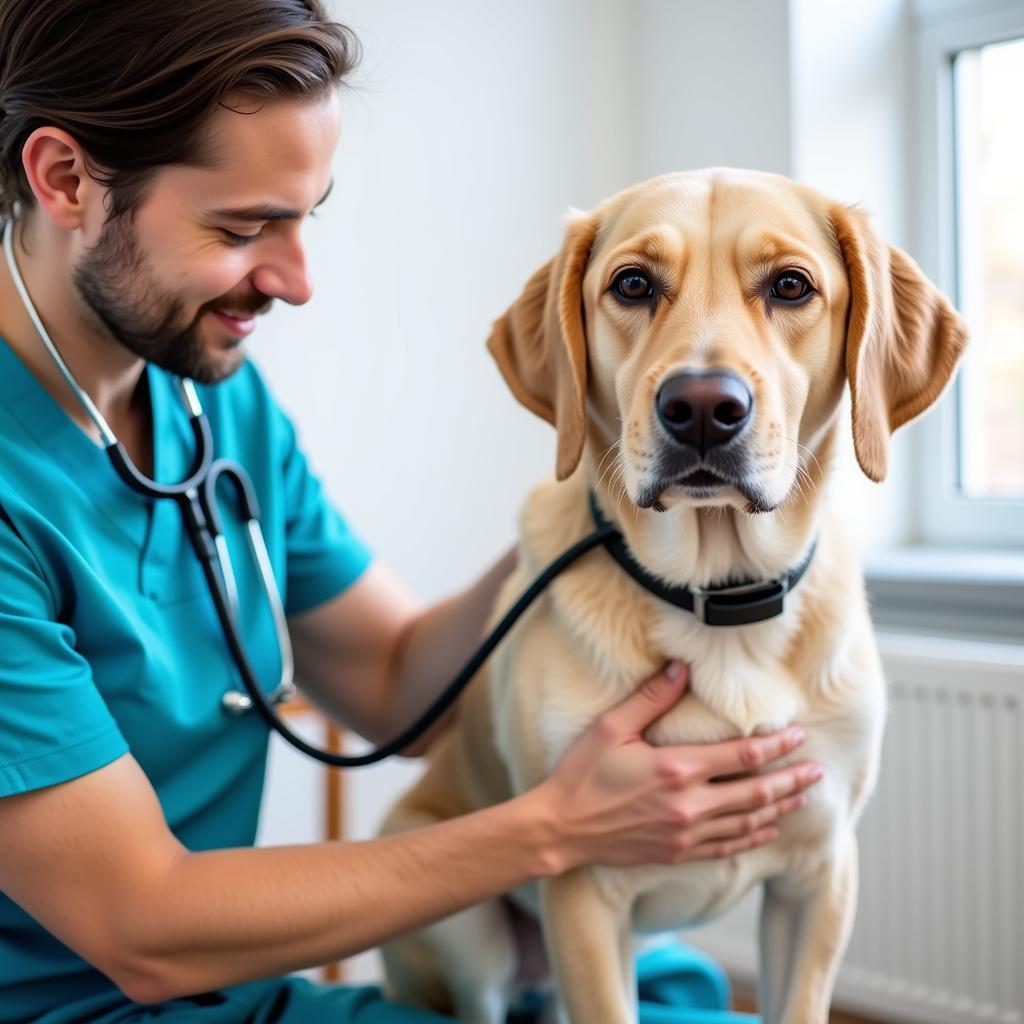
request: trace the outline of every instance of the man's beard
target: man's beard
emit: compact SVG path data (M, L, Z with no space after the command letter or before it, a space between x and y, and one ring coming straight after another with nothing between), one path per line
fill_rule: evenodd
M226 308L235 313L265 311L271 300L258 292L236 297L221 296L201 306L191 322L185 322L185 303L182 298L158 284L139 247L130 218L118 217L107 221L95 246L85 252L73 273L73 281L82 298L113 338L136 355L173 374L207 384L216 382L231 374L241 364L241 358L225 366L212 357L201 337L203 315L215 308Z

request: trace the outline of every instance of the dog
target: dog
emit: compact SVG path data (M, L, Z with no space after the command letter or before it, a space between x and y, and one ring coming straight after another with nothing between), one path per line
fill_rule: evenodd
M786 762L814 758L826 769L802 808L780 820L777 840L721 859L625 868L589 866L518 888L504 900L489 901L383 947L387 992L393 998L480 1024L502 1023L514 990L523 920L540 919L560 1002L557 1012L575 1024L628 1024L636 1020L631 937L696 925L722 914L756 884L763 885L758 1000L764 1024L826 1024L834 979L852 927L857 887L856 823L875 784L887 702L857 557L827 496L849 389L854 453L862 471L875 482L887 475L889 435L933 404L949 383L967 339L963 321L907 255L881 241L864 213L773 173L716 168L658 176L570 216L560 252L531 277L520 297L495 324L487 345L515 398L557 430L556 476L533 489L520 513L520 564L499 597L495 620L551 560L594 528L595 515L618 526L632 559L661 583L694 588L707 621L652 594L601 549L592 552L554 582L464 693L455 724L434 746L423 776L389 813L382 831L396 832L501 802L542 782L581 731L672 658L690 663L690 690L644 734L654 745L704 743L800 725L808 739ZM772 618L735 625L708 625L716 584L791 579L796 566L805 569Z

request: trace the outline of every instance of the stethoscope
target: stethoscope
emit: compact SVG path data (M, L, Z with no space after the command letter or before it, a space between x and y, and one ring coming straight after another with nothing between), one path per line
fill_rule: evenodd
M178 484L161 484L147 477L136 467L89 396L79 386L47 332L30 297L14 257L12 219L4 227L3 247L11 276L30 319L56 365L99 432L105 451L119 477L133 490L153 500L170 499L177 504L201 567L226 641L246 689L226 691L221 702L226 712L240 714L255 708L264 721L294 747L313 758L334 767L357 767L375 763L407 747L447 710L507 632L554 577L593 548L620 536L611 523L600 526L555 559L518 599L447 688L415 722L393 740L363 755L344 755L309 744L285 724L273 708L295 695L292 651L284 610L259 521L259 509L252 480L241 465L227 459L213 459L211 431L192 381L180 377L179 386L195 440L195 455L186 477ZM216 487L223 479L232 483L239 514L245 523L250 551L258 567L264 593L271 611L280 652L281 672L277 687L267 695L260 686L241 639L238 623L239 597L216 497Z

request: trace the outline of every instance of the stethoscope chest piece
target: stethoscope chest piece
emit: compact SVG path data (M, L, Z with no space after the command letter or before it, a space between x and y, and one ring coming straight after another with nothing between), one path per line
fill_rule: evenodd
M229 690L222 695L221 706L224 712L233 716L237 716L251 710L254 706L252 698L246 693L240 690ZM275 691L266 698L269 702L276 705L288 703L296 696L296 689L294 684L288 681L283 681Z

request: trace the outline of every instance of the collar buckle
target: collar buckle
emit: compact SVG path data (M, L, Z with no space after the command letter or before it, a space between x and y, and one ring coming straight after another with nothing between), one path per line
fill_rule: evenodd
M773 580L711 588L689 587L693 597L693 613L703 623L710 626L727 626L744 625L764 621L782 614L786 595L790 588L789 577L780 575Z

